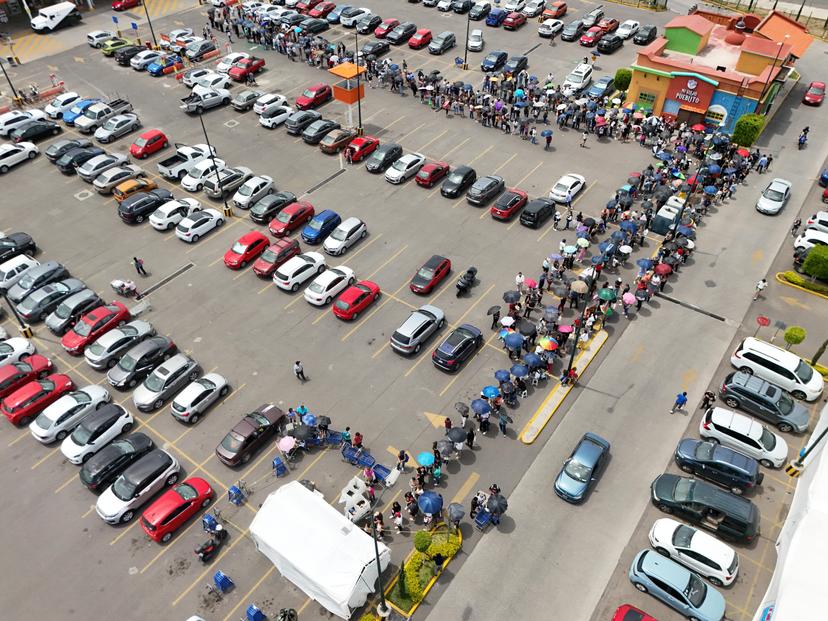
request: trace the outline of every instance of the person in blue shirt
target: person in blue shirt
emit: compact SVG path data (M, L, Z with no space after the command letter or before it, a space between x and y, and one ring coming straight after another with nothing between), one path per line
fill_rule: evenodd
M674 403L672 409L671 407L670 414L674 414L677 410L681 410L686 404L688 400L686 391L677 395Z

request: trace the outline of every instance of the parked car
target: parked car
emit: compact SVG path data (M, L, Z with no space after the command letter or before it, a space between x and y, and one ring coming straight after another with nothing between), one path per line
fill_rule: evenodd
M84 463L120 434L125 434L132 428L134 421L132 415L120 405L110 403L85 417L69 436L64 439L61 445L61 452L66 459L76 465Z
M253 265L253 270L256 275L263 278L271 278L276 269L288 260L302 252L299 243L296 239L283 238L278 240L267 248L257 259Z
M572 503L580 503L585 499L587 494L599 476L605 468L609 459L610 443L596 434L586 432L565 462L555 481L554 486L555 493L561 498Z
M628 39L632 37L637 34L640 28L640 22L633 20L626 20L622 23L621 23L616 32L622 39Z
M527 19L526 15L521 12L509 12L501 24L505 30L517 30L526 23Z
M568 196L575 197L579 192L583 190L586 184L584 176L574 173L567 173L560 178L551 189L550 194L551 199L558 203L565 203Z
M787 390L797 399L815 400L823 393L824 379L814 368L795 354L753 337L748 337L743 340L731 357L731 365L745 373L752 373Z
M165 189L158 188L150 191L141 191L131 195L120 203L118 209L118 214L122 221L128 224L140 224L162 205L174 199L172 193Z
M408 42L417 31L417 25L411 22L403 22L394 27L386 34L385 38L393 45L398 45ZM430 30L428 33L428 38L430 41L431 35ZM423 45L428 44L427 40Z
M208 373L185 387L172 401L171 410L173 417L183 422L195 424L217 400L226 396L229 392L230 388L226 378L216 373Z
M672 559L697 573L718 587L731 585L737 577L739 566L738 554L731 547L706 533L669 518L659 518L653 525L649 533L650 544L659 554Z
M770 468L781 468L787 459L788 449L786 442L780 437L749 417L718 407L708 409L700 421L699 432L701 437L710 439L732 448L756 459L764 466Z
M407 39L409 48L416 50L422 49L431 43L433 39L432 33L430 29L421 28L423 29L418 29L411 35L407 37L402 37L403 41L393 37L393 36L397 30L396 28L387 38L389 42L394 43L403 42Z
M428 162L421 167L415 177L415 182L422 187L430 188L447 175L450 169L449 164L445 162Z
M35 266L25 272L20 279L7 289L6 294L8 300L15 304L19 304L32 292L43 286L63 279L69 277L69 272L63 265L55 261L48 261L48 262ZM10 238L2 238L0 241L0 247L2 247L2 243ZM17 254L7 257L12 258Z
M105 333L94 342L88 346L84 352L85 360L90 367L97 370L105 370L114 367L125 352L145 339L155 335L155 330L151 324L140 319L136 319L124 325Z
M280 408L273 404L264 404L243 417L228 433L216 448L216 455L221 462L228 466L234 466L247 463L253 455L271 439L281 431L285 423L285 414Z
M134 406L142 412L148 412L159 409L169 399L182 389L187 383L195 380L199 374L199 364L184 354L180 353L167 360L149 374L143 382L134 390L132 398Z
M428 339L445 324L445 317L443 311L432 305L425 305L411 312L408 318L395 330L390 339L391 348L404 355L417 354Z
M460 369L464 363L471 359L484 343L482 332L472 324L462 324L453 330L435 350L432 354L432 363L437 368L451 373Z
M326 253L333 256L337 256L345 254L349 248L359 240L367 236L368 232L367 227L363 221L358 218L353 217L349 217L339 224L324 241L323 248Z
M439 255L433 255L415 274L412 278L409 284L410 290L415 293L424 295L429 293L450 273L451 267L451 261L448 259Z
M468 203L478 206L485 205L505 190L505 182L502 177L495 175L489 175L477 179L469 188L466 194L466 199Z
M794 431L800 433L807 431L809 423L809 413L807 408L794 400L791 395L780 387L753 375L741 372L733 372L726 377L719 391L724 403L730 407L742 409L773 424L782 432L789 432Z
M448 31L444 31L432 39L428 46L429 53L433 55L440 55L456 46L456 38L453 32Z
M90 385L83 388L65 394L43 410L28 427L32 436L41 443L47 444L57 441L62 441L86 416L103 407L111 401L111 396L106 389L98 385Z
M306 201L296 201L281 209L268 225L269 232L276 237L283 237L303 225L314 216L315 212L313 205Z
M417 173L425 161L425 156L419 153L409 153L399 158L386 170L385 177L386 181L393 184L399 184L405 182Z
M674 456L676 463L682 471L716 483L728 489L733 493L739 495L752 490L762 483L764 475L760 471L759 464L757 460L732 449L712 442L689 438L685 438L678 443Z
M818 106L824 101L826 88L825 82L816 81L812 81L809 85L803 96L802 102L807 105Z
M317 244L322 242L341 222L341 217L334 211L327 209L315 215L303 229L301 234L303 241L309 244Z
M538 28L538 33L541 38L553 38L562 32L564 25L562 21L558 19L549 18L544 20Z
M65 351L72 355L81 355L86 347L106 332L126 322L130 317L130 311L120 302L116 301L108 305L98 307L82 316L69 331L65 333L61 340L61 344Z
M499 51L493 51L488 53L481 63L481 70L484 72L495 72L501 69L505 64L508 58L508 54L504 51L497 50Z
M185 197L166 202L156 209L149 217L149 222L154 229L161 231L166 231L172 229L185 218L190 216L202 209L201 203L197 200L189 197Z
M290 204L295 202L297 198L293 193L285 191L279 191L264 196L256 201L250 209L250 217L252 221L258 224L267 224L285 207Z
M54 368L52 362L44 356L37 354L30 354L16 361L6 362L0 366L0 400L33 380L46 378Z
M330 304L337 295L347 287L355 282L356 280L353 270L345 266L339 266L335 268L330 268L319 274L304 291L304 297L306 301L315 306L321 306Z
M248 209L257 201L274 191L273 180L271 177L264 175L259 175L248 178L238 189L232 199L235 206L241 209Z
M196 243L200 238L213 230L222 226L225 221L221 213L216 210L211 208L207 208L196 212L184 218L176 227L176 236L183 241L190 243Z
M296 106L298 110L306 110L317 107L327 102L333 97L331 87L324 83L318 83L304 90L302 94L296 100Z
M190 477L181 483L166 491L143 512L140 523L143 530L153 540L160 543L167 543L180 528L200 510L209 506L214 496L214 491L207 481L199 477Z
M45 119L38 119L29 121L14 128L9 134L9 138L16 144L32 144L41 140L58 135L62 132L62 128L57 122Z
M639 45L645 45L654 41L657 36L657 27L654 25L645 25L640 27L638 31L633 38L633 43Z
M47 284L32 291L15 307L18 315L25 321L33 323L40 321L56 309L60 303L74 294L87 288L84 282L74 278L68 278Z
M399 144L393 143L384 143L377 146L366 160L366 171L373 173L384 173L392 164L403 156L403 149Z
M525 192L516 188L510 188L500 195L492 206L490 211L492 218L504 221L508 221L522 209L528 201L528 194Z
M450 172L441 186L441 195L447 198L457 198L465 192L477 179L476 171L472 168L466 165L462 165L456 167Z
M132 164L127 164L107 169L95 178L93 185L97 192L101 194L109 194L117 187L127 181L143 177L146 173L139 166Z
M348 128L340 128L332 131L326 134L319 143L320 149L323 153L330 154L335 154L346 148L356 136L356 130Z
M545 198L538 198L528 202L520 216L520 223L530 228L539 228L556 212L555 203L549 199Z
M616 34L605 34L598 42L597 47L598 51L604 54L610 54L623 47L623 38Z
M381 294L379 285L372 281L364 280L353 284L342 292L332 306L332 311L335 316L344 320L356 320L361 312L378 300Z
M143 159L167 147L169 143L167 137L161 130L155 129L151 129L142 133L133 143L130 148L130 154L137 159Z
M177 347L171 339L165 336L152 336L132 346L121 356L116 365L109 369L106 378L110 385L120 390L132 389L159 365L167 360L176 353Z
M0 364L4 365L6 364L15 363L27 358L36 353L36 348L29 340L21 337L12 337L7 339L0 341Z
M14 426L26 426L46 407L74 388L74 385L70 377L64 374L53 373L42 379L36 379L22 386L9 394L0 401L0 411Z
M319 119L310 124L302 133L302 139L307 144L314 145L318 145L325 136L331 132L340 128L340 123L327 119Z
M286 262L273 273L273 282L281 289L295 292L305 282L324 271L326 266L324 257L320 253L314 252L308 252L293 257Z
M225 266L231 269L242 269L244 268L266 250L269 244L269 240L265 235L258 231L250 231L240 237L224 255L223 259Z
M475 29L470 32L467 41L467 49L470 51L479 52L483 50L484 46L484 40L483 31L479 29Z
M114 441L100 449L95 455L85 461L79 472L79 477L83 485L93 492L100 491L110 486L119 475L131 465L155 448L152 440L146 435L140 432L129 435L122 439Z

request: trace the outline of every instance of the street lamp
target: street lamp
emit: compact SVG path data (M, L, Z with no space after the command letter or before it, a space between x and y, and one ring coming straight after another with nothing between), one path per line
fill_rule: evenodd
M5 68L4 61L0 58L0 69L2 69L3 74L10 87L12 91L14 100L19 102L19 96Z
M148 23L153 41L154 46L157 50L158 46L158 43L155 35L150 16L149 16L146 2L142 2L142 3Z
M382 580L382 571L380 563L376 526L376 525L371 514L371 522L372 534L374 545L375 559L377 571L377 580L380 597L380 603L377 608L377 612L382 619L387 618L390 612L384 596L384 590Z
M471 9L467 13L467 24L465 41L464 52L464 60L462 68L464 70L468 70L468 64L467 60L468 56L468 52L470 27L470 17Z
M361 97L359 96L360 90L360 59L359 55L358 32L356 27L354 31L355 39L355 52L354 56L357 69L356 82L357 80L357 99L358 117L357 136L363 136L364 132L362 123L361 106Z
M26 338L31 338L33 335L33 330L29 325L23 322L16 309L9 299L6 290L2 291L2 296L9 308L12 314L18 322L21 334Z
M222 197L224 205L224 215L227 217L233 217L233 210L228 204L221 177L216 161L214 150L210 142L203 120L203 114L198 114L199 118L212 163L214 167L216 177Z

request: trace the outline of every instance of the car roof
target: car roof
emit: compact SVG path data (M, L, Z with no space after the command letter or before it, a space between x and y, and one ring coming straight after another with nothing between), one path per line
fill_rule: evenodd
M111 419L120 417L125 411L123 407L113 403L108 403L99 409L95 410L84 418L79 425L88 430L95 430L108 423Z
M121 476L128 482L133 485L137 485L159 468L170 465L174 462L173 457L161 449L156 448L140 458L138 461L128 467Z
M690 579L690 571L686 569L677 563L651 550L646 550L640 562L641 570L651 576L655 576L669 583L678 590L683 591Z

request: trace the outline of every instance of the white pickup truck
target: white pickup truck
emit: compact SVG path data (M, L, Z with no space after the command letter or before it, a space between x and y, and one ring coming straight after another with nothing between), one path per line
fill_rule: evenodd
M180 180L197 164L211 156L210 147L205 144L198 144L191 146L180 144L176 144L176 151L175 155L163 160L157 164L157 168L160 175L165 178L171 180ZM215 155L215 148L212 148L212 155Z
M106 103L102 102L96 103L86 108L82 115L75 120L75 126L80 132L88 134L93 132L100 127L110 118L116 115L132 111L133 107L131 103L124 99L115 99Z

